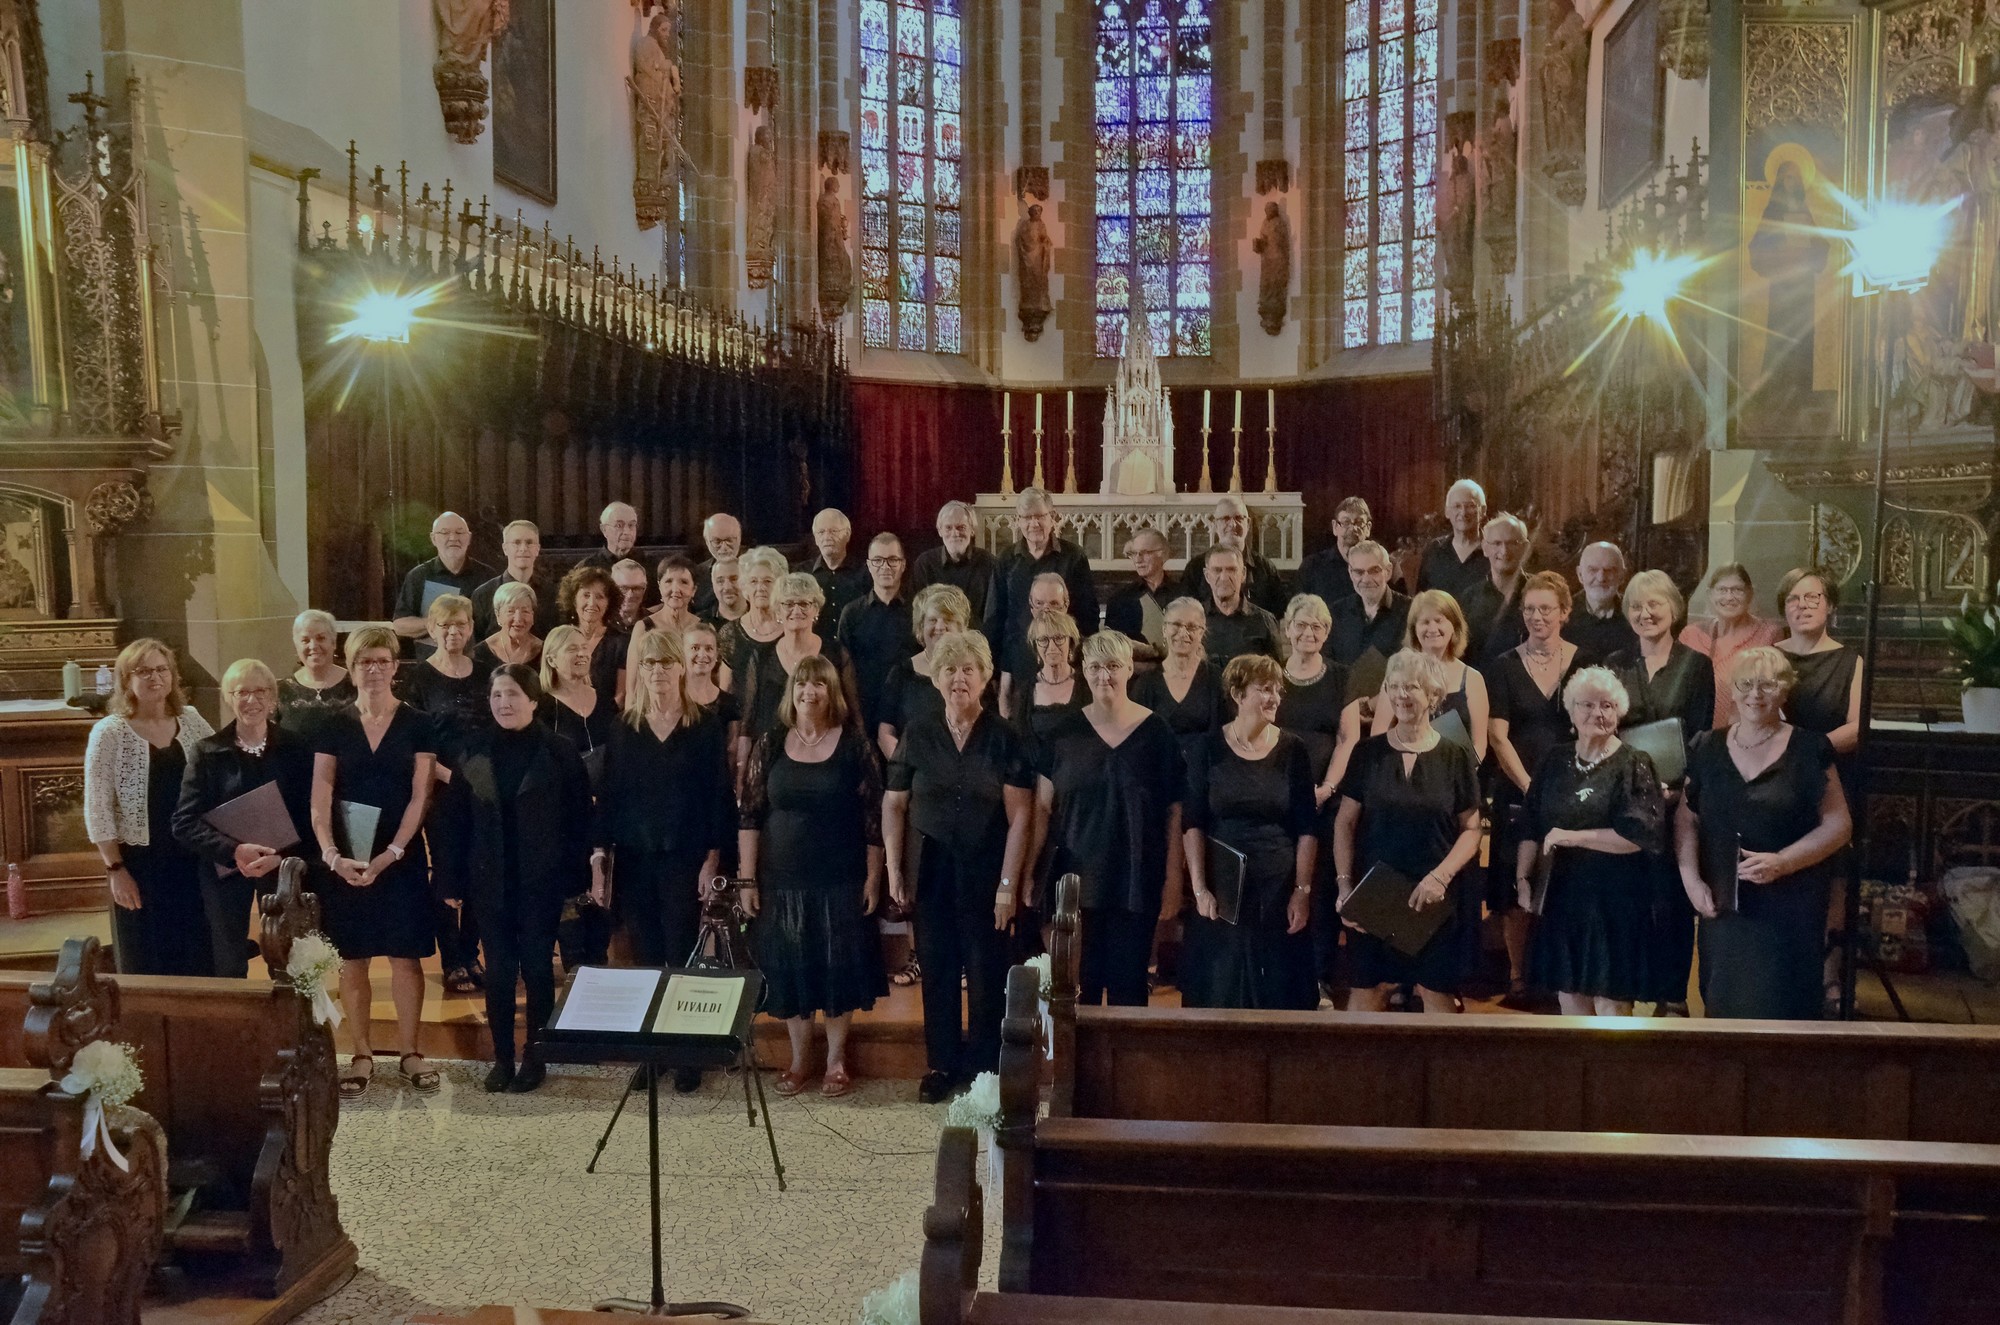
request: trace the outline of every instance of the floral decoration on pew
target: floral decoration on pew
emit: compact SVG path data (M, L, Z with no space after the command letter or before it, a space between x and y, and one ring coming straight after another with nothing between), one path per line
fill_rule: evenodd
M335 1027L341 1024L343 1014L329 992L329 982L338 970L341 960L338 951L323 934L312 930L293 943L285 971L296 989L310 1001L314 1017L318 1024Z
M1045 1005L1052 997L1052 958L1049 953L1043 952L1027 959L1024 964L1035 970L1039 978L1039 997Z
M919 1274L917 1270L908 1270L888 1285L864 1296L856 1325L919 1325L920 1314Z
M130 1164L114 1144L106 1111L128 1104L141 1090L144 1079L132 1045L95 1040L79 1049L59 1086L66 1094L86 1097L81 1153L85 1160L92 1158L100 1141L117 1168L129 1172Z
M950 1101L945 1113L945 1126L977 1129L990 1134L999 1125L1001 1108L1000 1080L996 1072L979 1073L965 1091Z

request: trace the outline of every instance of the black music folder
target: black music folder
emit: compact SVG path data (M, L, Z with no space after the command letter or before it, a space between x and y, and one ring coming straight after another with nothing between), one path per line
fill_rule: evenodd
M1475 749L1471 735L1456 709L1447 709L1437 714L1432 720L1432 727L1442 740L1454 743L1468 750Z
M1650 757L1660 782L1669 786L1677 784L1684 778L1686 771L1686 736L1683 723L1677 716L1632 726L1619 733L1620 740Z
M1451 917L1454 907L1450 896L1421 910L1410 907L1410 898L1417 883L1385 863L1373 864L1338 908L1339 914L1381 940L1406 957L1416 957Z
M1206 862L1207 886L1216 898L1216 918L1231 924L1239 923L1247 861L1244 853L1211 836L1206 839Z
M282 852L298 844L301 839L296 824L276 782L267 782L228 801L203 815L203 820L218 831L240 843L267 847L276 852Z

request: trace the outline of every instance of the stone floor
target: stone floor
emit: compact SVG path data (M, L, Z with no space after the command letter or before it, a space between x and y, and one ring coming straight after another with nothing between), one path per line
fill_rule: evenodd
M451 1062L442 1092L426 1099L404 1090L386 1063L362 1100L345 1105L334 1149L333 1180L346 1226L360 1248L361 1269L347 1285L299 1318L303 1325L399 1325L411 1315L492 1303L584 1308L607 1296L649 1296L645 1096L635 1093L594 1176L582 1171L624 1086L625 1074L608 1069L557 1067L536 1094L491 1096L479 1089L484 1064ZM909 1082L861 1082L845 1100L824 1101L814 1087L791 1101L772 1099L774 1126L789 1190L777 1192L763 1130L748 1125L739 1081L713 1076L696 1095L661 1094L661 1126L666 1293L670 1300L721 1299L748 1306L757 1320L797 1325L848 1325L863 1296L917 1265L944 1108L915 1104ZM997 1207L989 1203L988 1277L997 1248Z

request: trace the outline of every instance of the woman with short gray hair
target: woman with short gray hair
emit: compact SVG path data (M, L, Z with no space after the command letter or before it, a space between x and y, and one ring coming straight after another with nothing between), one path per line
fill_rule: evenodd
M348 670L340 664L336 621L329 612L311 607L297 614L292 625L292 641L300 667L278 682L276 720L309 743L330 716L352 710L358 692Z

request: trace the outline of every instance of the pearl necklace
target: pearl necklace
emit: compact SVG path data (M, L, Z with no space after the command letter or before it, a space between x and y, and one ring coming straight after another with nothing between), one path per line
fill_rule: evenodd
M834 730L831 726L821 730L817 736L808 737L801 728L794 727L793 731L807 749L817 749Z
M236 741L237 747L244 753L254 757L261 757L267 748L269 739L267 731L266 738L252 746L239 737Z
M1577 771L1583 773L1588 773L1603 763L1615 753L1617 747L1614 747L1603 754L1592 760L1586 761L1579 751L1574 757L1574 765Z

